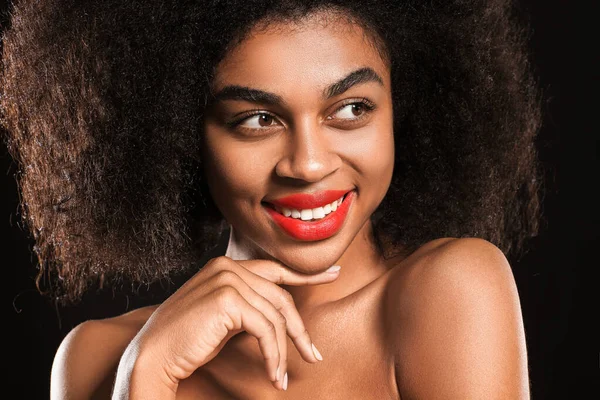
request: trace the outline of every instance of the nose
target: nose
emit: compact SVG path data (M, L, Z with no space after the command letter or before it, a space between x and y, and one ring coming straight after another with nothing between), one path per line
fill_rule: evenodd
M286 150L281 158L276 165L275 172L280 177L291 178L308 182L317 182L323 179L340 168L342 160L334 150L330 142L317 122L305 121L295 126L290 132L286 146Z

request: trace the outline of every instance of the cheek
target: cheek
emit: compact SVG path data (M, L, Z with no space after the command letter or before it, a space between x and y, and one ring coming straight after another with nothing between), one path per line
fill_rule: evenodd
M388 124L388 119L382 119L379 123L370 125L358 131L354 132L340 141L339 147L353 168L360 176L360 181L370 186L388 185L392 175L394 162L394 148L393 127L390 120Z
M259 202L262 197L268 179L273 166L269 164L270 157L264 151L256 151L254 147L223 139L216 140L208 138L206 142L206 150L203 156L205 163L205 172L212 195L220 208L238 200L253 200Z
M394 149L393 122L393 116L391 108L386 107L384 115L372 127L369 132L369 136L363 145L366 156L361 166L364 171L365 175L372 179L375 179L374 183L380 185L385 185L386 192L392 177L395 156Z
M374 180L372 184L382 184L388 182L391 178L394 162L394 146L392 129L388 127L382 127L386 129L378 129L372 140L365 141L363 145L364 154L361 158L361 163L360 168L366 177Z

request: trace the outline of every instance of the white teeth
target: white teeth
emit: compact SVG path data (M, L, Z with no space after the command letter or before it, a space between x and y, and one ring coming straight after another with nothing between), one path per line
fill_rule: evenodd
M275 206L275 210L287 217L289 217L306 221L314 219L320 219L337 210L338 206L342 203L343 197L335 201L322 207L318 207L313 209L309 209L301 210Z
M312 209L308 209L306 210L301 210L300 213L300 218L303 220L309 220L313 218L313 211Z
M312 209L312 214L314 219L320 219L325 217L325 213L323 207L319 207Z

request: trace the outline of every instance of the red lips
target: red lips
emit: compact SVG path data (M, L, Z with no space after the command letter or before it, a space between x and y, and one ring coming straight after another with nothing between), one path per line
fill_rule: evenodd
M297 240L304 241L313 241L326 239L337 233L343 225L349 210L356 195L355 191L350 191L346 196L341 204L337 209L321 219L310 221L304 221L300 219L285 216L270 207L264 207L266 211L271 217L275 224L291 237ZM290 208L303 209L320 207L340 198L347 192L343 191L326 191L327 194L309 195L304 194L300 195L293 195L272 202L275 204Z
M291 209L311 209L324 206L333 202L334 201L339 199L346 194L350 190L329 190L325 191L319 192L313 194L305 193L294 194L278 199L267 201L270 203L281 207L285 207Z

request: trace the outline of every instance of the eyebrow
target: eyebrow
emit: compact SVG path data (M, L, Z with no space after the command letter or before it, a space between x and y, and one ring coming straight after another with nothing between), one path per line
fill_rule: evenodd
M382 78L371 68L365 67L352 72L348 75L326 88L323 94L323 99L328 99L339 95L345 92L355 85L371 82L375 82L383 86L384 86Z
M282 105L286 103L281 96L265 91L237 85L230 85L225 87L213 95L213 103L229 100L245 101L270 105ZM355 85L371 82L375 82L383 86L383 80L371 67L363 67L352 72L345 77L332 84L325 89L322 94L323 99L328 99L339 95L345 92Z

